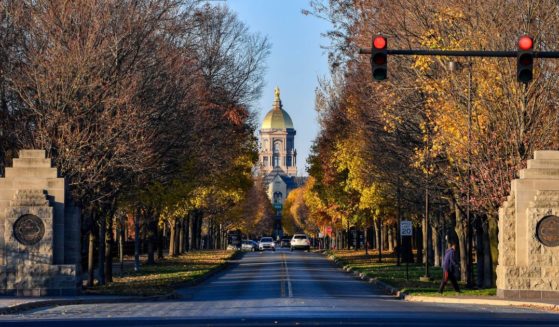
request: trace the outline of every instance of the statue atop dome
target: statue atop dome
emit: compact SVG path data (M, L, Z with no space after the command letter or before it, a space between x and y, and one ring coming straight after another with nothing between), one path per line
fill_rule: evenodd
M280 101L280 90L278 86L276 86L275 89L275 101Z

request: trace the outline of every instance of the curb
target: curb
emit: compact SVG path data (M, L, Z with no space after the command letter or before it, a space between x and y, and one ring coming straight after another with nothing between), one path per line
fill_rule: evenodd
M559 305L548 303L536 302L522 301L518 301L499 299L468 298L439 297L434 297L411 295L407 295L403 298L407 301L412 302L434 303L457 304L491 305L496 306L507 306L522 307L540 309L547 311L552 311L559 312Z
M0 308L0 315L4 315L15 314L34 309L45 307L68 305L91 304L121 303L142 302L173 300L179 299L181 297L179 293L175 291L163 295L147 296L123 296L121 297L108 295L104 298L96 298L64 299L57 299L41 300L13 305L11 306ZM238 251L223 263L211 269L203 275L183 283L176 285L176 288L191 287L198 285L229 267L230 261L240 259L243 255L242 251Z
M382 281L377 278L373 278L369 277L363 273L359 273L358 271L354 271L350 266L344 265L342 261L337 259L334 255L329 255L323 251L323 254L327 256L328 259L345 272L352 273L353 277L366 282L385 292L386 294L393 295L400 299L404 299L408 293L403 292L399 289Z

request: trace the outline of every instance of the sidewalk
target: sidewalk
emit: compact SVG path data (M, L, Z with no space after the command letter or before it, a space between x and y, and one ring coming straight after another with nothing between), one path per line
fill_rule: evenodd
M41 307L61 305L82 304L95 304L119 302L131 302L151 300L157 300L152 298L113 296L85 295L79 295L77 296L38 297L22 297L0 296L0 315L13 314L32 309Z
M175 291L162 295L142 296L108 295L86 294L81 294L73 296L24 297L19 297L0 295L0 315L14 314L33 309L44 307L63 305L86 304L118 303L127 302L139 302L160 301L177 299L181 296ZM196 285L206 280L227 267L230 263L242 255L239 251L234 257L220 265L206 272L205 274L185 282L181 287L187 287ZM129 271L134 269L134 257L125 257L123 266L125 271ZM116 276L122 273L119 261L113 264L113 272ZM147 257L146 254L140 258L143 265ZM83 278L87 279L87 273L83 273Z
M482 305L505 306L523 307L542 310L559 313L559 300L551 299L547 300L525 299L506 299L493 296L434 296L412 295L403 292L398 288L388 284L375 278L371 278L364 274L357 271L353 271L349 266L345 266L342 262L322 251L321 253L325 255L329 260L339 268L351 274L356 278L369 283L389 294L394 295L403 300L411 302L437 303L446 304L459 304Z
M456 304L490 305L497 306L511 306L531 308L549 311L559 312L559 300L548 300L514 299L506 299L493 296L429 296L409 295L403 294L402 296L405 301L416 302L433 303Z

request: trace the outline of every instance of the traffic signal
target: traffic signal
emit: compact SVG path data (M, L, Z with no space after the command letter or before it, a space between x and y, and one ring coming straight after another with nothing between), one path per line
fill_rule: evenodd
M533 64L534 60L533 45L533 41L531 37L526 35L524 35L519 38L518 42L517 61L517 77L518 81L524 83L528 83L532 80L533 76Z
M374 37L373 37L371 57L371 63L373 79L381 81L387 78L387 39L383 36L379 35Z

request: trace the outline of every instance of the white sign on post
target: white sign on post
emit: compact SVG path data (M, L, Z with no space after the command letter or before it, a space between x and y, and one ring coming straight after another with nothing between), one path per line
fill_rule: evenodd
M413 229L412 224L412 222L407 220L403 220L400 224L400 236L412 236Z

